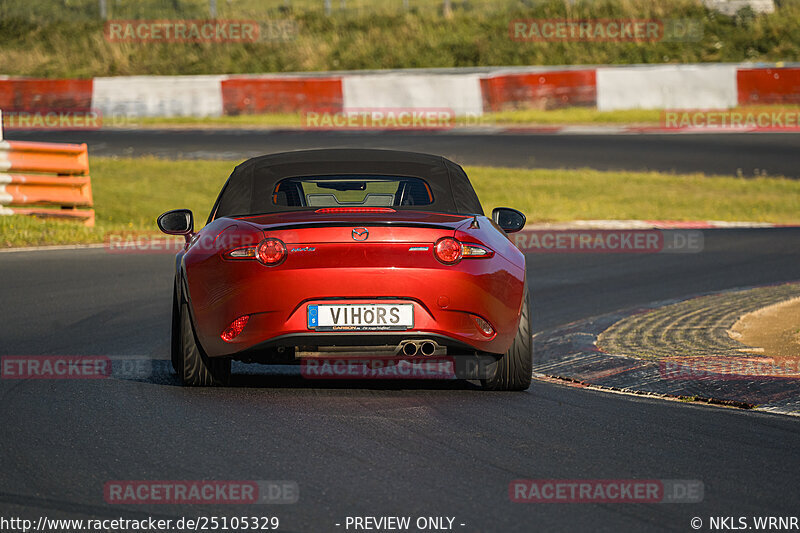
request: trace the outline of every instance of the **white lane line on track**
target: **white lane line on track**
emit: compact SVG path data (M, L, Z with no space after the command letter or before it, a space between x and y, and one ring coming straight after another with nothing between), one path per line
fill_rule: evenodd
M23 247L0 249L0 253L34 252L49 251L74 250L85 249L99 249L105 247L106 245L102 243L95 243L91 244L56 245L50 246Z

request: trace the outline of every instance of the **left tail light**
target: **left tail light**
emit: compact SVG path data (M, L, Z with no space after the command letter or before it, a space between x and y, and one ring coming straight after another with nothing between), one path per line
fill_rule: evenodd
M286 259L287 253L287 249L285 245L281 240L274 238L268 238L263 240L254 246L248 246L236 248L225 253L223 258L234 260L249 260L256 259L261 263L268 266L274 266L280 264Z
M261 263L269 266L273 266L281 263L286 258L287 252L286 246L284 244L281 240L273 238L268 238L261 241L256 248L256 257Z

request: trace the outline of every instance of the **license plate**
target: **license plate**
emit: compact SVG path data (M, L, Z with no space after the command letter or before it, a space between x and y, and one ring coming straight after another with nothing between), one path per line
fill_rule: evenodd
M346 304L342 305L321 304L308 306L308 328L320 331L371 331L394 330L406 330L414 327L413 304Z

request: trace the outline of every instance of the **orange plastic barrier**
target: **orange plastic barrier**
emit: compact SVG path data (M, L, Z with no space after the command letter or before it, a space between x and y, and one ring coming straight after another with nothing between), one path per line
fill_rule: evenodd
M0 141L0 214L14 214L71 219L81 221L88 226L94 226L95 214L91 208L93 204L86 145L8 141Z

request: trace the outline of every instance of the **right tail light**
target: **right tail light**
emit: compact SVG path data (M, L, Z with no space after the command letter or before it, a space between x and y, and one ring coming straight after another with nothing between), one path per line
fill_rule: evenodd
M483 246L472 243L463 243L452 237L445 237L440 239L435 243L434 250L435 257L442 263L448 265L453 265L458 263L464 258L470 259L475 258L488 258L494 255L493 251Z
M437 259L444 264L451 265L458 263L463 258L463 248L460 242L454 238L450 237L445 237L438 240L435 244L434 249L434 253Z

